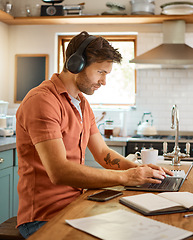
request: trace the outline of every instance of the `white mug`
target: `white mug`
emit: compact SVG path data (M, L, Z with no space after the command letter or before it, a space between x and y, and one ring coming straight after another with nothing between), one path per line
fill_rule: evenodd
M142 149L141 152L136 152L135 154L136 156L140 155L141 157L142 163L145 164L156 164L158 157L158 150L156 149Z

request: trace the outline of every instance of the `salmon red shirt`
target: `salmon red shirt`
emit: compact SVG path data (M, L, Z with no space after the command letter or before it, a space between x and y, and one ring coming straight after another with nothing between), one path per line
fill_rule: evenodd
M78 197L81 193L82 189L65 186L52 184L48 176L35 148L35 144L48 140L62 138L65 146L68 160L80 164L84 164L85 152L90 135L99 132L95 122L95 118L88 102L80 92L79 96L81 100L81 107L83 118L82 120L79 113L73 104L62 82L58 77L58 74L54 74L51 79L45 81L37 87L31 90L26 96L19 107L16 115L17 119L16 128L16 143L19 167L18 171L19 177L18 187L19 201L19 206L17 218L18 222L18 226L24 223L35 221L47 221L53 217L66 206Z

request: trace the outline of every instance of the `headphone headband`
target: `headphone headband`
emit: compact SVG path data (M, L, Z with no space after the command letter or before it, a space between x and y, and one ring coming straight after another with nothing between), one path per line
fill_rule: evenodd
M84 55L84 51L85 51L87 47L90 43L92 41L97 38L94 36L89 36L88 38L84 40L74 54L71 55L67 61L66 66L66 67L70 72L76 74L82 71L84 68L86 64L86 60Z
M83 41L76 51L76 53L81 54L83 54L87 47L91 42L92 41L97 38L94 36L89 36L88 38Z

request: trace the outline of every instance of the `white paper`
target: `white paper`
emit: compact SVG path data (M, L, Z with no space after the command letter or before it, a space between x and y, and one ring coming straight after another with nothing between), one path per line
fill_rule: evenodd
M187 237L193 235L193 232L188 231L165 224L127 211L123 210L119 210L108 213L100 214L95 216L77 219L71 220L66 220L67 223L73 227L95 236L101 239L108 240L125 240L129 239L136 240L179 240Z

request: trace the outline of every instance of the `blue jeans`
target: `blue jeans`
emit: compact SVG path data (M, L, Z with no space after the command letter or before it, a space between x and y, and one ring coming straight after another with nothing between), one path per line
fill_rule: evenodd
M34 233L46 223L48 222L44 221L33 221L35 222L30 222L23 224L18 227L20 234L26 239L31 235Z

